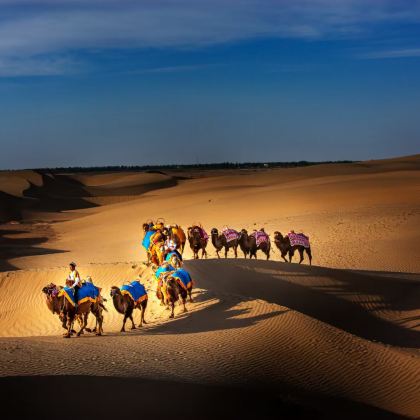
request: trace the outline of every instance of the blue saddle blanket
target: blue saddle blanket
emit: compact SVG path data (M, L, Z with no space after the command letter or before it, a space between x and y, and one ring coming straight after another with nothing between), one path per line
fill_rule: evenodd
M169 265L167 266L162 266L157 269L155 273L155 277L158 281L160 276L160 275L166 272L171 271L175 271L175 268L173 266Z
M146 299L147 299L147 292L143 284L142 285L139 281L135 280L130 283L131 284L123 285L121 288L121 293L124 294L128 294L133 300L135 303L141 302Z
M77 305L81 304L87 301L94 303L96 302L99 295L99 289L91 283L87 282L82 284L78 291L77 296ZM62 290L61 288L59 295L63 295L74 307L75 305L75 296L74 289L66 286Z
M146 232L142 242L142 246L147 250L145 251L149 250L151 239L151 238L156 232L152 230L148 230L150 231Z
M172 276L173 278L177 279L179 284L186 289L190 288L192 285L192 279L190 275L185 269L181 268L178 268Z
M182 255L176 250L170 252L166 255L165 260L168 262L170 262L173 255L177 256L181 262L182 260Z

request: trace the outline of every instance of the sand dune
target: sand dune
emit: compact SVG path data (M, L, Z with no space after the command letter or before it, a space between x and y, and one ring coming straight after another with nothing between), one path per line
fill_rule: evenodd
M409 160L337 165L324 165L302 168L238 172L178 181L176 186L147 192L129 201L121 200L113 204L61 212L67 221L52 225L55 235L46 247L63 251L57 254L45 254L36 259L26 258L11 259L10 263L20 268L47 267L66 264L70 258L84 263L145 260L145 253L141 246L140 224L145 220L162 216L167 222L176 222L185 227L201 221L208 231L214 226L220 228L226 224L237 229L264 227L271 235L276 229L286 233L290 229L305 231L311 238L315 264L329 267L412 272L420 272L420 262L416 245L420 239L420 177L419 165L420 156ZM273 260L280 260L279 254L273 251ZM213 248L209 245L210 255L215 256ZM93 230L92 226L101 226Z
M56 338L61 332L58 322L43 305L40 289L46 282L59 279L65 272L65 268L42 271L23 271L1 275L2 300L0 330L3 336L33 336L29 338L0 340L1 355L0 365L3 375L93 374L98 375L137 376L141 378L195 382L211 385L231 385L250 384L254 386L294 390L298 393L320 395L352 401L400 415L413 417L420 416L418 374L420 366L417 350L420 344L420 326L407 325L408 319L420 318L416 297L420 296L419 276L405 279L319 268L260 261L209 260L186 263L199 287L195 294L196 302L188 305L191 311L185 316L177 307L177 319L167 322L168 312L159 305L153 294L154 287L149 269L128 264L106 264L81 267L83 273L90 273L106 291L113 284L119 284L140 272L151 293L147 318L150 323L141 330L119 335L121 318L109 303L105 326L107 336L102 338L84 337L68 341ZM69 367L66 361L72 356L81 361ZM52 338L32 338L48 334Z
M20 215L20 223L0 227L1 270L10 270L0 273L0 376L86 375L101 377L133 377L139 389L149 384L158 395L161 386L199 384L206 391L194 393L198 401L207 401L205 393L219 392L234 396L231 386L266 395L261 404L277 406L307 418L381 418L420 417L420 277L418 244L420 240L420 156L338 165L322 165L303 168L205 172L89 174L41 175L33 173L14 175L9 185L3 173L0 188L7 200L2 200L2 215ZM265 228L267 232L301 230L310 235L314 257L314 266L281 263L275 249L271 261L217 260L211 243L208 248L210 260L185 262L198 285L187 315L176 307L177 318L169 322L167 310L155 298L153 274L143 263L146 255L140 245L142 221L159 217L185 226L200 222L206 227ZM120 335L122 318L108 301L105 321L106 337L86 336L63 341L58 319L48 312L40 289L49 282L63 283L68 260L77 260L82 276L91 275L107 297L110 287L131 280L140 274L150 293L146 327ZM12 386L30 387L33 382L29 377L21 382L9 381ZM47 391L49 382L37 381ZM186 258L192 257L187 246Z

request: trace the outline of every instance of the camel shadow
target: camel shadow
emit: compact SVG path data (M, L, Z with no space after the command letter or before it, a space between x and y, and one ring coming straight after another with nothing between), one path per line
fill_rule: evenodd
M378 316L374 311L407 311L419 308L417 297L420 295L420 283L400 276L382 277L377 273L361 273L343 270L259 260L210 260L189 261L185 264L199 287L210 290L216 295L225 293L244 296L248 296L284 306L341 329L365 339L403 347L420 348L420 332L412 328L406 328L398 323ZM331 281L333 287L324 285L326 278Z
M194 302L204 304L209 303L209 305L203 308L198 308L190 313L183 314L178 313L173 321L148 327L148 334L183 334L198 333L236 329L246 328L255 325L260 322L280 315L289 311L287 310L279 310L257 315L251 315L252 310L251 306L237 308L237 305L254 300L253 298L248 298L240 296L229 296L228 300L221 296L217 296L208 291L201 291L194 295ZM176 310L181 312L181 307L177 305Z

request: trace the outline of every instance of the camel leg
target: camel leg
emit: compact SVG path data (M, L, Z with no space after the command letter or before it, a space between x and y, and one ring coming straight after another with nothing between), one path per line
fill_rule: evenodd
M103 331L103 326L102 328L103 321L103 317L101 312L99 310L98 313L94 316L96 316L96 321L97 327L95 327L96 331L96 333L95 331L96 336L101 336Z
M216 251L218 259L220 259L219 250L216 249Z
M185 298L183 295L182 297L182 301L184 314L185 312L189 312L188 311L186 307L186 295Z
M73 328L73 321L70 316L66 316L67 323L66 330L67 328L67 333L62 337L66 338L70 338L71 336L71 332Z
M174 314L175 302L172 301L171 304L171 314L169 318L171 319L174 318Z
M292 259L294 254L294 250L289 250L289 263L293 262L292 261Z
M136 327L134 322L132 312L129 316L130 319L132 323L132 328L131 326L132 331L134 329L136 329Z
M193 302L192 293L192 286L189 290L188 288L188 293L190 300L190 302Z
M237 247L236 245L234 248L234 252L235 258L238 258Z
M300 265L304 259L304 253L303 249L299 249L300 260L299 263Z
M141 305L141 309L140 307L141 313L141 317L139 327L142 327L143 323L147 324L147 323L144 318L145 312L145 305Z
M64 314L62 320L62 325L63 329L66 329L67 331L67 318Z
M311 265L312 259L311 249L309 247L308 249L307 247L306 252L308 256L310 265Z
M88 313L84 314L83 315L83 322L82 326L80 330L77 334L77 337L80 337L81 334L83 334L85 328L86 328L88 317Z
M289 262L286 258L285 255L286 257L286 253L282 253L281 256L286 263Z
M228 247L225 247L225 258L227 258L228 252Z
M126 321L128 317L129 316L125 313L124 315L123 324L121 329L120 332L125 332L125 327Z

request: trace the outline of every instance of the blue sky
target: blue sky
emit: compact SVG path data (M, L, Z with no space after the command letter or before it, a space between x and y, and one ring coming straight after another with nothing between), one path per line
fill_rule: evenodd
M83 165L193 163L198 162L320 160L381 158L420 152L420 1L381 0L297 0L293 1L235 0L128 1L124 0L0 0L0 146L0 169Z

